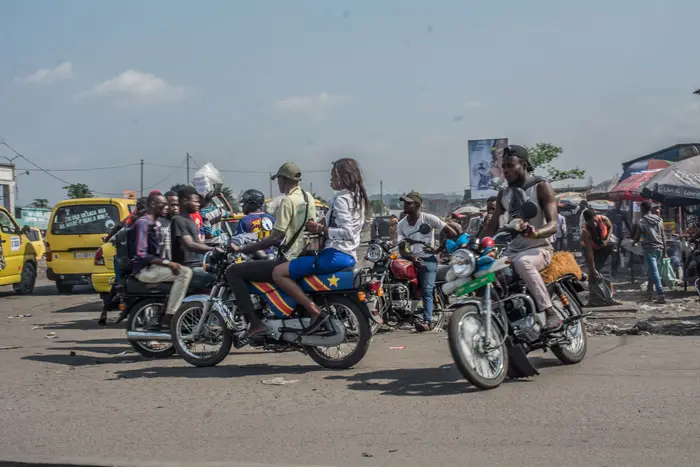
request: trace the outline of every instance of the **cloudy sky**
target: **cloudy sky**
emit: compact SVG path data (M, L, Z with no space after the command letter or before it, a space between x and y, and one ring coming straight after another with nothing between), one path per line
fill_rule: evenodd
M290 158L298 162L316 191L328 193L328 163L342 154L360 159L370 192L378 192L381 179L386 193L416 189L425 192L462 191L469 183L466 143L469 139L508 137L512 143L552 142L565 148L560 167L580 166L599 181L618 171L621 162L679 142L700 141L700 98L691 92L700 87L700 63L697 50L700 1L496 1L492 2L383 0L150 1L4 0L0 6L0 137L30 160L65 181L88 183L93 190L110 193L139 188L139 160L148 163L144 186L165 189L186 177L183 164L188 151L199 165L209 160L226 171L225 178L236 190L254 187L269 191L268 173ZM63 182L35 170L19 179L20 204L36 198L63 199ZM130 166L100 171L64 171L124 165ZM18 168L36 168L18 158ZM0 156L15 156L0 145Z

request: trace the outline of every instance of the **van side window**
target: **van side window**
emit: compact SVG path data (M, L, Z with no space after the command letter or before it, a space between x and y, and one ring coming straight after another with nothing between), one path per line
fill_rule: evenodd
M0 211L0 230L5 234L15 234L17 228L12 220L4 211Z

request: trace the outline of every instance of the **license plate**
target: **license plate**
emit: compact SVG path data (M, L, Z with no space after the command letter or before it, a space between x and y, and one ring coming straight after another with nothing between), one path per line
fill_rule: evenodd
M74 253L75 258L78 259L94 259L95 253L93 252L79 251Z

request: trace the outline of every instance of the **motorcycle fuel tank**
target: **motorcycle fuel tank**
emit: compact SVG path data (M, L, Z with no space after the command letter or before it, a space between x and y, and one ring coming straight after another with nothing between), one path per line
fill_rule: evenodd
M417 275L415 265L411 262L407 260L403 259L396 259L391 262L391 270L392 274L396 279L400 280L404 280L413 281L417 280Z

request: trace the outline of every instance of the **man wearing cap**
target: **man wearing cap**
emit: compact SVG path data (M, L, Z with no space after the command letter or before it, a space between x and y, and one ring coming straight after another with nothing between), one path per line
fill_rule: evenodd
M505 212L508 222L514 219L522 219L521 208L526 202L532 202L538 207L535 217L522 221L521 228L522 234L514 238L507 246L504 255L512 260L514 270L522 279L535 300L538 309L546 314L545 331L552 332L561 328L562 319L552 305L550 296L539 272L551 263L553 251L550 239L556 233L558 226L557 208L553 188L547 180L533 175L534 169L530 163L527 150L521 146L512 145L504 148L503 166L505 178L509 186L499 193L495 212L490 222L482 233L482 237L493 236L499 228L498 220Z
M226 272L227 279L236 298L236 302L240 310L249 321L248 337L261 336L267 331L254 309L247 282L272 282L272 272L278 264L297 258L304 250L305 242L303 231L308 220L315 219L316 215L315 201L312 195L299 188L302 177L300 168L294 162L287 162L281 166L277 173L272 176L272 180L277 180L280 192L284 194L276 211L274 228L269 236L257 242L247 244L241 247L234 244L229 245L233 251L248 254L274 247L279 247L279 259L264 261L250 261L231 265Z
M455 239L459 235L453 228L434 215L422 212L423 200L419 193L413 191L399 199L404 203L404 211L406 215L397 225L397 239L399 243L399 251L402 257L413 262L418 269L421 292L421 297L423 301L423 316L416 320L416 330L420 332L432 330L432 316L434 305L434 291L438 265L437 257L434 251L426 251L424 244L410 244L405 240L413 240L423 242L429 247L434 247L435 237L435 232L444 232L448 238ZM429 233L420 233L420 227L424 224L428 225L431 229ZM408 246L411 251L406 251Z

